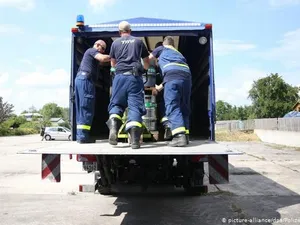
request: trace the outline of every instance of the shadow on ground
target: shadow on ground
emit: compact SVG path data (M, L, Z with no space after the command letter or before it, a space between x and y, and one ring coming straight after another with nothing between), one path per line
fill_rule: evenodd
M300 196L294 192L249 168L235 168L230 164L232 176L235 180L234 184L228 188L235 193L236 189L239 195L221 190L203 195L193 197L184 195L183 191L174 191L173 189L155 190L149 193L144 193L124 190L120 189L120 192L116 193L117 198L114 203L117 208L113 214L101 214L100 217L118 217L121 215L125 215L120 225L181 225L185 224L189 225L234 224L274 224L274 220L295 219L299 218L299 222L283 221L277 224L300 224L300 204ZM296 207L291 209L288 213L281 215L278 210L287 207ZM258 221L263 218L266 221ZM237 190L240 188L244 188L244 190ZM238 177L245 176L241 179Z

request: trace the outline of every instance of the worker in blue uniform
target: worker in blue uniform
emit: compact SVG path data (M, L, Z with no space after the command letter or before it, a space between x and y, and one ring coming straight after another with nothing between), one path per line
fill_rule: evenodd
M101 63L110 62L110 55L104 54L106 47L106 43L102 40L97 40L92 47L87 49L84 54L79 68L75 80L75 96L76 118L76 129L77 127L76 139L78 143L91 143L90 132L93 119L94 115L95 101L95 88L94 81L96 80L97 72L97 66L99 62Z
M162 91L164 90L160 91L160 95L162 95L161 101L160 101L158 105L158 109L160 113L161 118L160 121L161 124L164 129L164 140L166 140L168 141L172 139L172 135L168 118L166 116L165 111L166 111L164 99L163 97L164 91ZM161 83L163 80L162 71L161 71L156 62L157 67L157 71L160 75L161 76L157 77L157 84L161 84ZM156 43L155 48L160 47L158 46L163 46L163 42L161 41ZM153 95L157 95L157 93L156 89L152 89Z
M115 76L113 80L111 97L109 106L108 107L109 115L109 120L107 121L107 125L110 131L109 134L109 143L112 145L117 145L117 135L122 123L121 119L126 108L128 107L128 116L125 128L125 131L129 133L131 138L131 145L132 149L140 148L140 137L143 130L142 121L142 116L146 114L146 110L144 102L144 85L142 75L149 67L149 53L143 41L131 35L131 25L126 21L122 21L119 25L119 33L121 37L117 39L112 43L110 51L111 61L111 67L115 69Z
M164 89L164 98L166 110L166 116L170 124L172 135L172 140L169 144L170 146L179 147L187 146L188 142L189 125L190 107L191 83L191 73L188 65L185 58L175 47L175 43L173 38L169 36L164 38L163 45L158 47L154 49L150 55L150 59L154 58L158 59L158 64L161 70L162 70L163 80L162 84L156 86L156 91L158 92Z

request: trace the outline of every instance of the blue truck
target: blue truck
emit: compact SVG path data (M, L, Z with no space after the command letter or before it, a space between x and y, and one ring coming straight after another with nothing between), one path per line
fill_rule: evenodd
M241 153L229 149L224 145L215 142L215 89L212 24L207 23L160 19L143 17L127 19L132 28L132 35L142 39L149 51L153 50L156 43L163 40L166 35L174 37L176 47L186 58L191 70L192 76L191 112L190 121L190 145L184 148L168 147L162 137L164 131L159 124L160 116L158 105L161 100L161 96L151 97L151 87L145 86L145 101L148 105L147 110L151 111L151 118L144 118L144 124L143 143L140 149L136 150L130 148L128 144L129 137L120 127L119 136L119 142L116 147L110 146L107 141L109 132L106 123L108 119L108 106L110 98L111 79L110 70L110 65L98 65L98 78L94 81L96 85L96 96L95 117L90 131L95 143L81 145L76 142L76 118L74 100L74 83L77 72L84 53L96 40L101 39L105 41L107 45L106 53L109 54L110 47L113 41L119 37L118 28L119 21L115 21L90 25L85 24L84 15L78 15L75 27L71 27L72 37L70 89L70 121L72 128L72 142L53 147L41 149L31 149L20 152L27 154L42 154L42 179L51 179L56 182L60 182L60 155L76 155L77 161L82 162L84 170L97 174L92 189L97 190L102 194L111 193L114 186L123 185L138 185L144 190L153 185L167 185L183 188L188 194L197 194L207 191L207 186L204 182L204 177L207 172L209 179L209 184L223 184L229 182L229 169L228 156ZM205 163L208 163L208 171L205 170ZM145 74L146 83L148 78ZM80 186L82 192L84 187Z

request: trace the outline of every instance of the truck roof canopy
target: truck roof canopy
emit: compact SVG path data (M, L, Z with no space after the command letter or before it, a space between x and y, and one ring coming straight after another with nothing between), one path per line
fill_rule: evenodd
M138 36L147 36L149 35L154 36L158 36L162 34L162 32L170 32L174 33L181 32L181 36L184 31L184 35L188 35L192 36L196 35L201 31L205 30L207 28L211 28L211 24L198 22L175 20L164 19L152 18L139 17L137 18L131 18L102 23L91 25L85 25L81 31L87 32L98 33L102 33L101 36L105 33L109 36L114 35L118 36L118 26L120 22L124 20L128 21L131 25L132 33Z

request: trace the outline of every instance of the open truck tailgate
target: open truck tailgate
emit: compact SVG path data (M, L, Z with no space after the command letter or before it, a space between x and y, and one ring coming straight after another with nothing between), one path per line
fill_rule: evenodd
M102 140L95 143L87 144L80 144L76 142L70 142L56 146L51 146L39 149L27 149L23 151L18 152L18 154L56 154L63 155L76 154L99 155L234 155L243 154L240 152L231 150L227 146L213 141L203 140L194 141L190 141L190 145L186 147L169 147L166 142L143 143L140 149L131 149L128 143L120 143L116 146L111 146L108 142L108 140Z
M49 179L55 182L61 182L61 155L115 155L126 156L124 155L147 156L173 155L188 156L206 158L209 164L209 176L210 184L215 184L228 183L229 179L228 155L239 155L244 153L230 149L227 145L218 143L214 141L204 140L190 141L190 145L186 147L169 147L166 142L159 142L143 143L140 149L131 149L128 143L120 143L116 146L111 146L108 142L108 140L102 140L89 144L80 144L76 142L69 142L59 145L52 145L51 141L48 146L43 148L37 149L28 149L18 152L18 154L40 154L42 158L42 179Z

